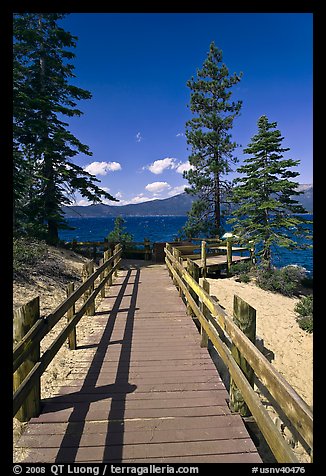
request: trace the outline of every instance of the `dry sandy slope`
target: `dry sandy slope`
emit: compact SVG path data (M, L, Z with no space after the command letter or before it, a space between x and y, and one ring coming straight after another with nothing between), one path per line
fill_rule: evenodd
M289 297L263 290L253 283L241 283L232 278L225 278L221 279L208 279L210 286L210 294L217 297L229 316L233 315L233 301L235 293L256 309L256 336L262 338L266 353L273 366L278 370L308 405L312 408L313 404L313 335L301 330L296 320L296 314L293 309L300 298ZM286 439L292 446L300 461L309 462L310 460L303 448L286 426L273 407L270 400L255 387L257 392L271 416L276 423Z
M69 282L75 282L75 288L81 283L81 275L83 264L89 260L71 251L49 246L45 257L29 268L23 278L13 280L13 309L17 308L39 295L40 299L40 313L43 318L56 308L66 297L66 287ZM41 398L50 397L53 393L53 389L64 384L67 375L73 367L74 357L74 351L69 350L67 345L63 345L41 378ZM13 456L16 463L24 458L23 450L15 448L15 444L25 426L14 417L13 426L13 435L14 443ZM81 340L94 331L94 325L90 316L83 316L77 327L77 339ZM41 342L41 353L45 351L67 322L63 317ZM97 296L96 303L101 299ZM80 300L77 309L81 303Z
M310 407L312 406L313 396L313 336L302 330L297 323L294 308L299 299L295 297L289 297L263 290L252 283L241 283L232 278L223 279L209 279L211 287L210 293L216 296L229 315L232 316L233 306L233 296L236 294L256 309L256 316L257 336L264 339L264 346L274 353L273 365L285 378Z

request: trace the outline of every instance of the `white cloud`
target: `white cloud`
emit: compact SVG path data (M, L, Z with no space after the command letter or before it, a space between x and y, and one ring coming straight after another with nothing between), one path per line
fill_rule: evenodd
M181 174L185 171L189 171L192 167L188 161L181 163L177 166L176 171L176 172Z
M120 192L117 192L115 196L115 198L119 199L120 200L123 196L124 195Z
M157 194L163 192L163 191L171 188L171 186L166 182L152 182L154 183L147 184L145 187L146 190L152 193Z
M143 137L142 137L140 132L139 131L136 135L136 142L141 142L142 139L143 141Z
M182 185L174 187L168 192L168 196L172 196L177 195L184 192L184 190L186 186L187 185Z
M176 137L184 137L184 133L182 132L178 133L177 132Z
M166 169L174 169L177 167L176 160L175 158L165 157L167 158L157 160L155 161L151 164L143 168L150 170L152 173L157 175L162 173Z
M101 191L102 190L108 193L110 192L110 189L107 187L101 187Z
M92 203L85 199L80 199L82 200L77 201L76 204L73 205L82 206L87 206L92 204Z
M121 170L121 164L117 162L107 162L101 161L103 162L93 162L85 167L84 170L89 173L93 175L106 175L110 172Z
M139 194L139 195L132 198L129 202L130 203L140 203L152 200L152 198L144 196L144 194Z
M112 203L112 205L116 206L120 206L124 205L140 203L152 200L152 198L146 196L142 193L139 194L128 200L121 200L117 203ZM119 191L116 195L117 198L119 198L118 195L120 193Z

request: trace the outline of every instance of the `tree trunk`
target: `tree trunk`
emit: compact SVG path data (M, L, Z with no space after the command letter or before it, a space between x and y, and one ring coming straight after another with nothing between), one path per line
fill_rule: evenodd
M216 230L216 234L219 235L220 229L221 214L220 207L220 185L219 176L218 172L215 172L214 175L214 223Z

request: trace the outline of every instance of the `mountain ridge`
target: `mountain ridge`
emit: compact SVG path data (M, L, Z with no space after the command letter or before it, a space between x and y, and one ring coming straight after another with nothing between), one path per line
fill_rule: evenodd
M123 216L186 216L191 207L192 202L195 200L195 197L185 192L165 199L156 199L136 204L132 204L117 206L102 204L96 204L85 206L63 206L62 210L66 218L116 217L120 215ZM306 209L308 213L312 213L313 209L313 184L299 184L298 191L303 191L302 195L296 197L299 203Z

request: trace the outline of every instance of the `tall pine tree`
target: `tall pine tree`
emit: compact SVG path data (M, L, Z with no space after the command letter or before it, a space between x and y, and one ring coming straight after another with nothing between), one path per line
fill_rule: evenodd
M234 180L234 186L232 194L233 203L237 206L232 213L233 217L229 222L234 224L233 232L244 241L252 241L257 251L257 256L261 258L261 263L268 268L271 268L272 252L275 245L292 249L299 247L298 238L302 243L302 248L307 246L305 238L309 238L306 227L307 220L297 215L307 212L295 198L301 193L297 190L299 184L293 180L300 173L291 169L299 164L299 160L286 159L282 156L290 148L282 148L281 144L284 139L277 128L277 122L270 122L264 114L258 121L258 133L254 135L250 144L244 149L244 153L250 155L237 170L242 176Z
M222 61L222 51L212 42L206 59L201 70L197 70L197 79L192 78L186 84L191 90L190 109L194 117L186 123L186 133L187 141L191 148L191 154L188 159L192 169L184 173L184 177L188 180L190 187L186 188L186 192L196 196L195 200L189 213L187 222L183 230L186 236L195 236L202 232L212 235L218 235L221 231L221 204L229 188L229 184L223 177L231 171L231 162L236 162L233 152L237 144L231 141L231 130L234 119L240 112L242 101L231 101L231 88L240 81L241 75L236 74L230 75L227 67Z
M82 112L76 107L79 100L91 98L91 93L70 83L71 78L75 78L74 67L70 62L75 56L71 49L76 46L76 38L57 25L59 21L66 15L54 13L25 13L14 15L14 76L13 93L14 115L14 178L15 220L16 230L24 230L43 235L49 243L56 243L58 239L58 230L65 227L64 217L61 209L62 205L72 203L73 191L79 191L82 196L94 202L100 202L101 196L116 201L116 199L95 184L100 181L74 163L72 159L78 154L92 155L88 147L80 142L68 129L69 124L63 121L64 117L80 116Z

